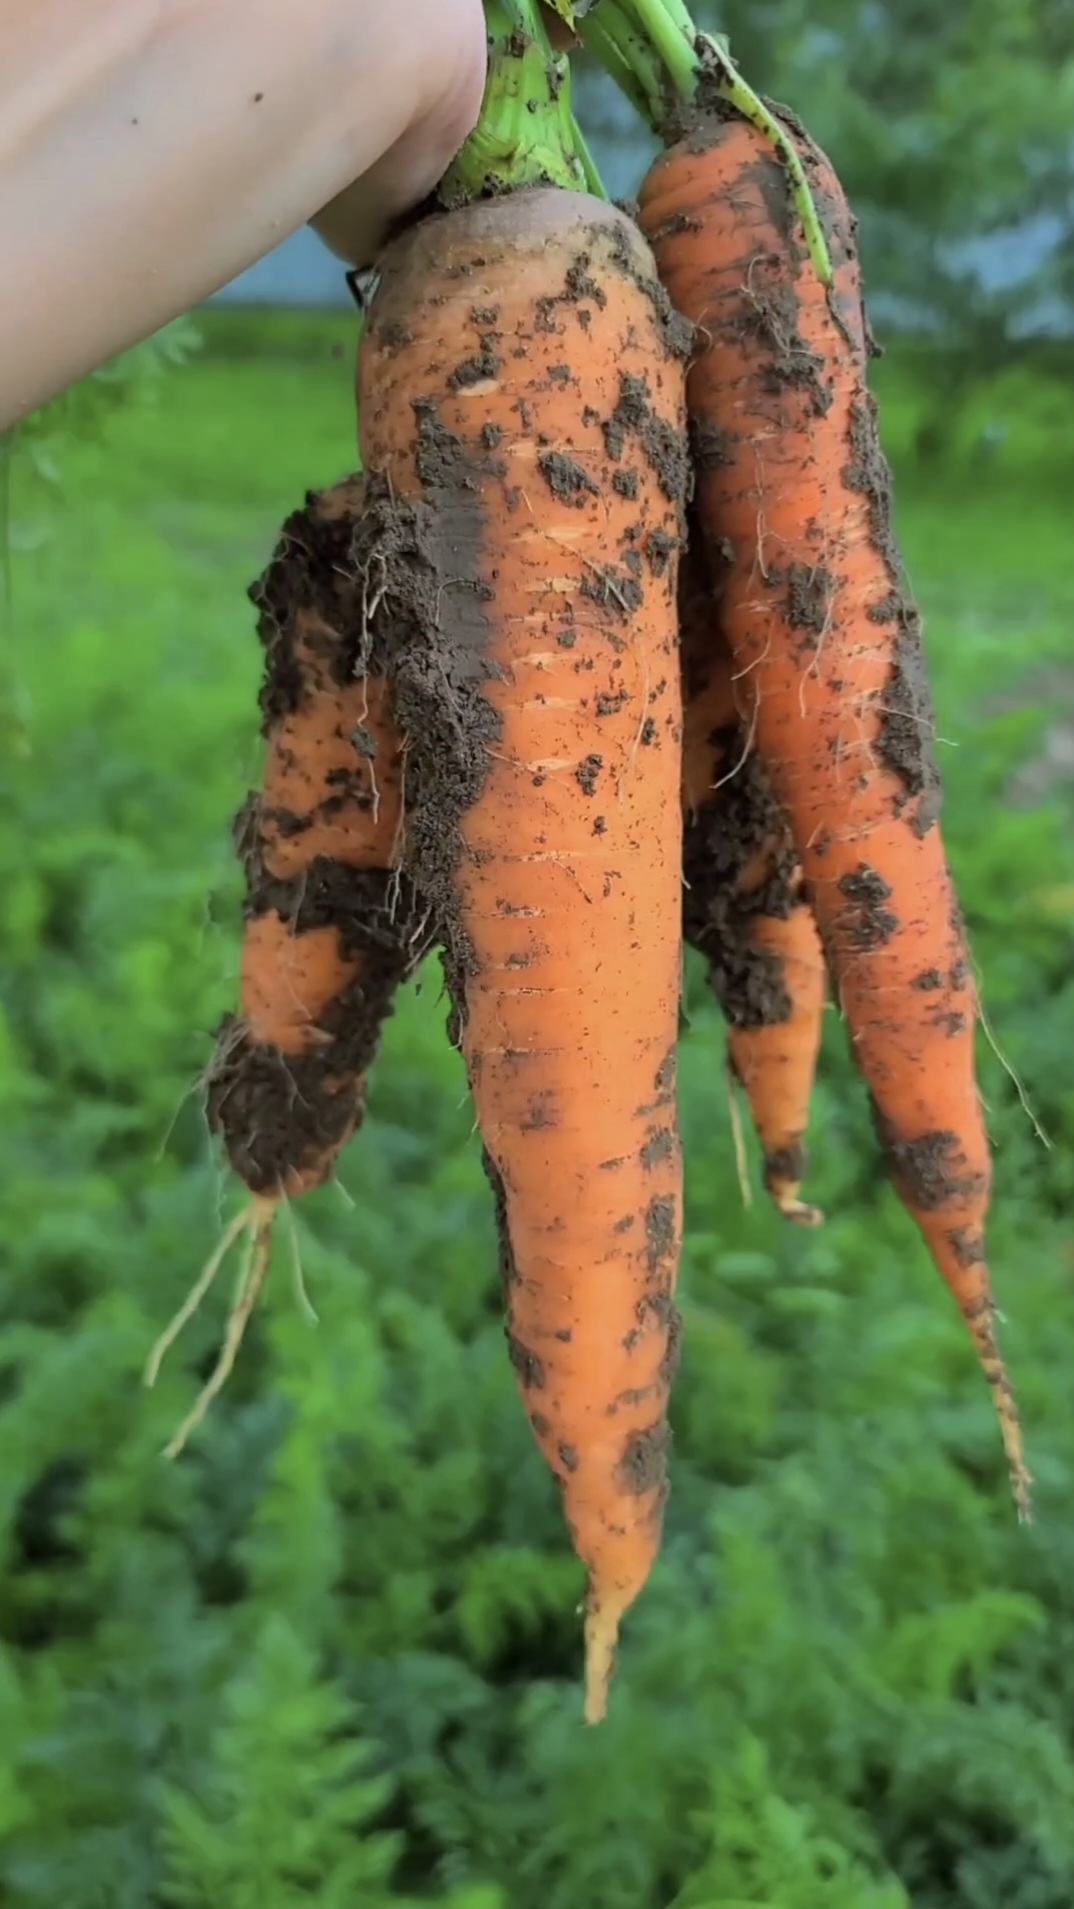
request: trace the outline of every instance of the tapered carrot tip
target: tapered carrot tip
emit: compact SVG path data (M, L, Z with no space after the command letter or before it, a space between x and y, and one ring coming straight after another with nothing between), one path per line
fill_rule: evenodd
M1008 1388L1005 1394L993 1387L1013 1496L1019 1523L1032 1523L1032 1476L1025 1462L1020 1424L1016 1408Z
M597 1724L606 1717L610 1684L615 1670L620 1608L608 1601L587 1610L584 1629L585 1659L584 1719L586 1724Z
M782 1185L778 1183L769 1187L771 1197L779 1213L790 1222L807 1227L814 1227L824 1223L824 1211L816 1205L803 1201L798 1197L799 1187L795 1182Z
M1032 1522L1032 1476L1026 1464L1019 1415L1012 1388L998 1347L991 1305L985 1309L971 1314L967 1320L993 1398L1009 1472L1012 1493L1019 1522Z

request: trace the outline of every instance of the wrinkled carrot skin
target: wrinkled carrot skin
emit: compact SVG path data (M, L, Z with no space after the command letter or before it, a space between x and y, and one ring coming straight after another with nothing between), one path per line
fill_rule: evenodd
M805 1140L828 982L823 952L786 821L777 808L738 706L731 656L721 631L705 555L692 543L680 569L679 607L684 696L683 791L684 823L684 936L707 960L709 983L728 1021L728 1065L746 1095L762 1151L765 1186L781 1215L799 1224L818 1224L821 1211L799 1197L807 1163Z
M498 1196L509 1347L531 1426L560 1487L575 1547L586 1568L587 1719L603 1715L619 1618L643 1586L658 1548L666 1488L667 1404L678 1327L672 1298L681 1236L681 1160L674 1091L679 982L681 709L676 637L675 579L685 467L682 367L668 347L649 250L622 214L586 196L536 189L423 224L389 250L362 344L359 385L363 464L384 483L384 543L403 540L400 595L428 568L425 632L395 664L394 693L408 743L406 840L417 885L442 897L449 984L491 1181ZM434 732L460 739L460 778L477 766L467 803L457 796L449 874L442 890L444 762L423 762L419 744L431 711ZM416 548L405 554L406 513Z
M891 526L890 474L881 454L866 373L869 350L852 218L830 163L790 119L831 249L836 278L829 293L812 269L796 231L779 159L744 120L714 118L655 162L642 190L641 217L674 305L699 328L687 388L698 470L697 503L737 677L747 687L757 744L793 830L855 1056L869 1087L896 1184L963 1313L993 1388L1020 1510L1029 1503L1016 1414L997 1346L984 1242L991 1164L973 1066L977 997L937 819L938 789L918 614L907 593Z
M262 788L241 810L235 833L248 882L240 974L240 1013L224 1022L206 1081L210 1122L223 1138L231 1164L251 1192L274 1197L299 1194L324 1181L363 1114L364 1080L396 987L416 960L414 899L393 886L401 824L401 756L382 680L354 673L360 594L348 553L350 530L362 511L363 485L359 477L312 498L288 520L270 568L253 590L267 659L262 704L268 746Z

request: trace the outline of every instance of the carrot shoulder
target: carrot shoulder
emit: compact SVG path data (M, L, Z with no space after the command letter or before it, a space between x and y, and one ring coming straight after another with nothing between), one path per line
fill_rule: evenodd
M653 166L643 189L641 215L673 302L699 329L687 386L698 469L698 505L737 675L748 688L757 745L794 832L837 992L897 1186L962 1310L994 1391L1019 1508L1029 1501L1015 1408L997 1346L984 1240L991 1165L974 1071L975 994L966 941L938 826L939 791L918 613L908 593L892 529L890 475L882 455L866 375L869 346L851 216L829 162L789 120L827 234L835 282L825 288L800 244L783 165L763 136L742 119L712 116Z
M407 749L406 867L436 910L453 1010L497 1205L510 1352L535 1438L559 1484L575 1547L586 1568L587 1718L603 1714L619 1618L643 1585L658 1547L666 1487L667 1403L678 1326L672 1297L681 1235L681 1164L675 1089L680 953L680 690L676 648L675 575L685 472L682 379L647 247L623 215L589 196L534 188L425 222L389 250L361 350L362 455L375 499L367 560L381 596L372 640L390 678Z

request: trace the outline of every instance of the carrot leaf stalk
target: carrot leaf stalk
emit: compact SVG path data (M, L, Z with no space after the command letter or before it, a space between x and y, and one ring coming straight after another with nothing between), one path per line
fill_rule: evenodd
M595 161L578 121L574 119L572 123L574 142L583 167L586 189L590 196L603 200L607 200L608 195Z
M780 119L740 74L721 36L698 33L682 0L603 0L595 18L587 17L578 26L584 41L657 134L664 136L675 105L703 102L714 95L752 124L777 151L789 181L793 203L803 230L808 255L821 282L829 287L833 276L829 247L797 147Z
M441 201L449 207L525 185L553 185L576 191L591 190L589 161L572 115L568 61L552 49L535 0L486 0L488 71L480 119L438 188Z

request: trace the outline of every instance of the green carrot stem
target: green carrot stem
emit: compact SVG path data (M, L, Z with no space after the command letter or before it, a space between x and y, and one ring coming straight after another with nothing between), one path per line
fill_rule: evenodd
M722 42L711 36L697 34L684 0L600 0L597 18L586 17L579 25L583 38L657 134L664 137L668 116L669 95L687 103L698 99L703 78L775 148L787 173L793 202L803 229L808 255L821 282L830 286L833 275L828 246L796 145L779 119L741 76Z
M656 63L652 62L651 76L643 82L639 69L643 61L628 58L622 43L627 27L621 19L617 26L611 22L616 10L611 0L602 0L599 14L586 18L581 32L585 44L644 121L651 125L659 111L660 91L660 74Z
M698 35L688 12L679 0L618 0L619 8L656 55L663 69L666 81L680 98L691 99L696 92L699 70L695 47Z
M587 190L587 166L578 147L570 99L569 67L565 57L553 53L535 0L486 0L485 8L489 55L485 93L478 123L441 182L440 197L448 204L530 185L550 184L573 190Z
M574 144L584 171L587 191L594 197L605 200L608 196L599 171L576 117L572 124Z
M701 42L705 62L716 76L719 93L774 146L788 175L794 206L803 229L808 255L819 278L827 287L833 283L833 272L828 244L812 195L797 146L785 127L764 100L749 87L724 49L705 35Z

